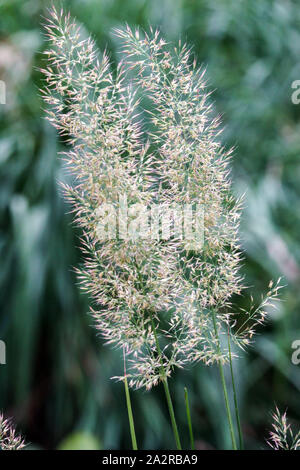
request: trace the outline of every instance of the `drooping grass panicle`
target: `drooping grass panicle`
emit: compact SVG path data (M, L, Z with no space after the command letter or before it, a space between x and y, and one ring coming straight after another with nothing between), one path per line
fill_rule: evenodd
M241 347L244 348L253 342L253 337L255 334L258 326L265 324L269 316L269 312L276 309L279 299L279 292L282 288L280 277L276 282L270 281L268 291L265 296L262 296L261 300L257 305L251 296L250 302L251 300L250 306L246 309L241 308L238 313L234 315L234 318L241 317L242 319L238 324L238 325L235 329L235 333L233 337L234 341Z

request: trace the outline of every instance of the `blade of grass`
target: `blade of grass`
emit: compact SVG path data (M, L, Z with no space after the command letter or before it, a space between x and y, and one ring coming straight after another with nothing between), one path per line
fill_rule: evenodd
M192 425L191 417L190 412L189 402L188 395L188 391L186 387L184 389L185 401L187 418L189 430L190 440L191 450L195 450L194 439Z

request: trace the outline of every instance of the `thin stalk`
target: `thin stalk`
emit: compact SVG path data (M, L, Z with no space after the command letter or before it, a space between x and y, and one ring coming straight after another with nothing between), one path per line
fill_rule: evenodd
M162 361L161 351L156 331L155 325L153 320L152 313L151 316L151 320L152 328L155 339L157 350L160 357L161 363L161 372L163 380L162 379L166 398L170 416L173 431L177 449L182 450L179 434L174 411L173 405L170 393L169 388L167 377Z
M241 424L238 405L236 389L234 375L232 360L231 349L229 331L228 332L228 347L230 364L230 368L232 385L234 400L235 412L238 431L239 439L239 444L240 450L242 450L244 446L243 445L243 437L241 428Z
M152 313L150 312L151 323L152 329L154 335L157 351L158 352L161 364L161 368L160 368L163 380L163 384L171 421L173 431L177 449L182 450L178 429L175 416L173 405L170 393L169 388L166 371L165 370L162 359L162 355L156 330ZM135 266L137 267L138 277L140 281L141 288L143 289L143 282L140 273L139 266Z
M188 423L189 431L190 438L191 450L195 450L194 439L193 431L192 427L192 423L191 419L189 403L188 395L188 391L186 387L184 389L185 400L187 419Z
M227 388L224 373L222 362L219 359L218 363L219 367L219 371L222 385L225 403L228 421L233 448L235 450L237 450L236 440L235 437L232 419L229 402ZM212 312L213 318L214 328L216 336L218 337L218 333L215 315L214 309ZM219 337L218 340L218 344L217 346L219 354L221 351Z
M165 376L164 380L163 378L163 383L167 402L173 430L176 446L178 450L182 450L180 439L177 426L174 410L170 393L168 383L167 377Z
M130 394L128 384L126 372L125 354L125 350L123 348L124 362L124 384L125 388L126 400L128 414L130 430L131 437L133 450L138 450L136 438L134 422L132 410Z

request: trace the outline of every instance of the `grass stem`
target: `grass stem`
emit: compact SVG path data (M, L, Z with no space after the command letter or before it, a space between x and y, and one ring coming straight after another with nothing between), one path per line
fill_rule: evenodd
M159 354L161 362L161 371L163 384L166 398L170 416L173 431L177 449L182 450L178 429L175 416L174 409L170 393L167 376L162 362L162 358L161 351L154 322L152 314L151 319L152 328L155 339L158 354Z
M222 363L219 359L218 363L220 376L222 385L225 403L228 421L233 449L237 450L236 440L235 437L232 419L230 408L228 395L224 372ZM217 348L219 353L221 352L220 341L218 336L218 332L217 327L215 314L214 309L212 313L213 315L213 320L215 333L218 338L218 344Z
M239 412L237 397L235 382L234 375L232 360L231 349L229 331L228 333L228 347L230 364L230 368L232 385L234 400L235 412L238 431L239 439L239 444L240 450L243 450L244 445L243 444L243 437L242 433L240 417Z
M190 412L189 402L188 395L188 391L186 387L184 389L185 401L187 418L189 430L190 440L191 450L195 450L194 437L193 433L191 417Z
M123 350L124 362L124 384L125 388L126 400L128 414L130 430L132 445L133 450L138 450L136 436L134 422L132 410L130 394L128 384L126 373L125 352L124 348Z

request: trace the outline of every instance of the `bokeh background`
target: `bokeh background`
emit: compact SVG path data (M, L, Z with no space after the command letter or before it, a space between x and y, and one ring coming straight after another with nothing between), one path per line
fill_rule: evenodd
M0 409L13 418L33 448L131 448L123 385L109 378L123 372L120 353L104 346L93 328L86 299L79 291L72 268L80 262L78 235L56 183L62 176L62 167L56 153L63 148L55 132L45 120L38 89L42 84L39 68L44 44L42 25L45 8L51 2L39 0L0 0L0 79L7 83L7 105L0 105L0 337L7 344L7 365L0 365ZM261 330L252 348L234 363L238 381L239 399L246 444L248 449L265 448L270 422L270 413L276 403L283 411L288 407L288 414L295 427L300 423L300 367L291 363L292 342L300 337L300 212L299 208L300 184L300 106L292 103L292 82L300 78L300 6L297 0L75 0L62 2L95 38L101 50L107 45L113 61L118 43L111 33L112 28L122 25L158 26L168 40L185 39L193 48L198 60L206 65L217 112L222 114L225 127L223 138L226 145L236 147L232 168L235 194L245 193L245 207L241 230L241 237L245 258L242 270L256 300L266 291L269 281L283 275L282 301L277 311L271 313L269 325ZM197 448L229 448L230 441L217 369L199 366L176 373L170 383L183 442L188 447L188 431L185 418L183 387L188 386ZM148 394L142 391L132 393L139 448L172 448L174 444L162 391L160 386ZM249 292L241 302L246 303Z

